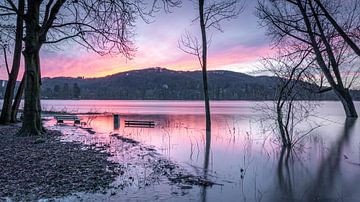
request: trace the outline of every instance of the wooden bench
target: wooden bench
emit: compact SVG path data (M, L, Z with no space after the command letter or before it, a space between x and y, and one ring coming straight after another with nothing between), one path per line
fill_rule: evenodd
M75 126L75 124L80 124L80 118L76 117L78 116L70 115L61 115L59 116L55 116L55 118L57 122L57 124L62 123L64 123L64 121L73 121Z
M125 127L139 127L154 128L155 126L155 125L154 121L150 121L138 120L125 120Z

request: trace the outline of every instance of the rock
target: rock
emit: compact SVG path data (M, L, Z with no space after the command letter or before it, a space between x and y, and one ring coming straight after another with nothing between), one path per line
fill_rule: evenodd
M32 143L37 144L45 143L46 141L46 139L44 138L38 138Z

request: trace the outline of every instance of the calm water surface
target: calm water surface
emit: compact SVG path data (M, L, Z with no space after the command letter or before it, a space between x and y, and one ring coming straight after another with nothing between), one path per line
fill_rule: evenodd
M279 147L274 134L266 130L265 123L259 121L262 115L261 111L253 110L260 102L234 101L212 102L212 123L211 144L209 152L205 151L206 140L203 103L195 101L187 102L177 101L65 101L47 100L42 103L45 110L76 112L93 112L106 113L101 115L81 115L82 120L94 129L99 137L108 137L112 133L118 133L124 136L137 140L146 145L152 145L164 156L178 163L191 172L206 176L210 179L220 184L209 188L194 187L185 194L171 198L155 198L159 200L173 201L288 201L359 201L360 195L360 121L345 120L340 102L321 102L311 121L322 125L308 136L292 151L284 151ZM133 128L125 127L124 120L151 120L156 122L155 128ZM136 192L134 194L146 194L145 199L155 199L150 196L159 192L168 190L160 186ZM120 114L120 129L114 129L114 121L111 113ZM360 113L360 103L356 102L356 107ZM204 172L204 167L208 168L208 172ZM205 160L209 159L208 165Z

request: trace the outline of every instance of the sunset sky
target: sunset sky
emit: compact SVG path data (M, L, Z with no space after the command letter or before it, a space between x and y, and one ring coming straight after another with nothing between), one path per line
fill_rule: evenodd
M127 60L120 56L99 56L82 48L75 45L70 48L61 48L64 50L57 50L44 48L41 53L42 76L47 77L68 76L75 77L79 76L92 77L99 77L130 70L152 67L162 67L175 70L198 70L200 69L197 59L193 56L186 54L178 48L178 41L183 33L187 30L191 33L198 35L198 22L192 22L197 13L192 1L184 1L182 7L173 9L173 13L166 13L162 12L155 14L154 23L148 24L138 21L136 28L136 34L134 41L137 50L132 60ZM257 19L254 15L256 1L247 1L245 10L237 19L223 23L223 28L224 32L210 31L209 33L212 37L212 42L209 51L209 70L229 70L241 72L248 72L255 68L258 60L262 56L267 56L270 52L269 43L264 33L265 31L259 27ZM0 71L0 79L7 79L5 69L2 64Z

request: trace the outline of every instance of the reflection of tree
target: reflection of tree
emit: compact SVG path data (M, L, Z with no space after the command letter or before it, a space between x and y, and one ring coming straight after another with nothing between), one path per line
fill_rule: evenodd
M351 133L357 119L347 119L344 125L343 131L338 140L330 147L329 152L324 158L320 160L318 170L314 179L315 180L311 180L309 185L305 187L299 187L297 190L295 185L300 185L300 183L295 182L293 167L295 162L293 158L293 150L284 148L281 151L281 152L277 168L277 177L279 185L280 191L281 196L276 196L277 199L281 198L283 202L284 200L293 201L297 191L301 190L299 188L306 188L302 190L306 192L304 197L305 201L316 201L324 198L325 197L330 197L330 195L334 193L333 190L336 180L340 171L340 165L342 153L344 148L349 142ZM305 178L300 176L299 180L303 180Z
M277 170L277 174L280 190L281 188L281 194L287 198L288 199L293 199L294 197L291 171L289 165L293 165L294 163L291 153L292 153L292 149L283 147L281 151L280 158L278 164Z
M211 139L211 133L210 131L206 131L206 139L205 146L204 157L203 174L204 179L207 179L208 175L208 171L210 155ZM207 186L205 184L201 189L201 201L204 202L206 201L207 190Z
M206 131L206 139L205 148L204 165L204 177L208 176L207 175L209 163L210 154L211 138L211 133L210 131Z
M351 132L355 124L356 119L346 119L343 132L340 137L329 150L328 155L323 158L320 164L317 175L316 175L314 183L310 186L312 191L308 194L308 200L312 200L321 198L327 196L332 193L332 188L333 190L335 179L339 176L337 175L340 171L340 162L343 149L349 142Z

